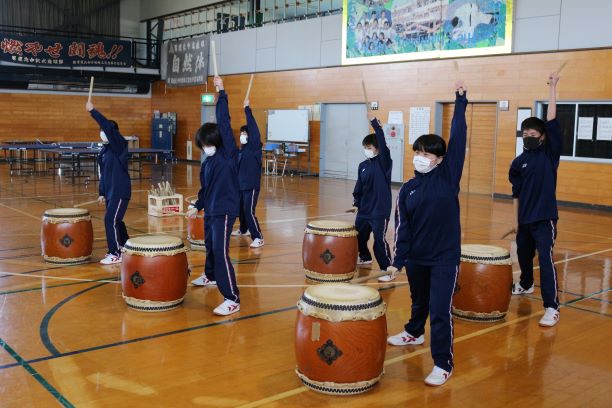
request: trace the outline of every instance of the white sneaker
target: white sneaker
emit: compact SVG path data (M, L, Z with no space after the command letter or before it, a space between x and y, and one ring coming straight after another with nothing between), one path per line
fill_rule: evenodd
M513 284L512 289L512 294L515 295L529 294L534 293L534 285L532 284L530 288L526 289L525 289L521 286L519 282Z
M404 331L396 335L388 337L387 342L392 345L400 346L409 345L420 345L424 343L424 335L420 335L419 337L415 337L405 331Z
M368 265L372 264L373 261L371 259L369 260L363 260L359 257L358 256L357 265Z
M232 314L237 312L240 311L240 304L230 300L226 299L225 298L224 302L217 307L213 310L213 313L217 315L222 315L224 316Z
M264 240L262 239L256 238L250 245L251 248L259 248L263 246L264 246Z
M560 318L560 314L559 311L553 308L546 308L544 314L540 320L539 323L540 326L544 326L549 327L555 326L558 322Z
M451 376L452 372L448 372L444 370L437 366L434 367L430 374L424 380L427 385L434 386L439 386L445 383Z
M210 280L203 274L198 278L191 281L191 284L195 286L214 286L216 285L216 281Z
M113 254L106 254L104 258L98 262L104 265L109 265L121 263L121 255L118 256Z
M382 276L378 278L378 281L381 282L390 282L396 279L399 274L399 270L396 270L391 273L392 274Z
M231 234L231 236L250 236L250 233L247 229L247 231L243 233L239 230L241 229L236 229L238 230L234 230Z

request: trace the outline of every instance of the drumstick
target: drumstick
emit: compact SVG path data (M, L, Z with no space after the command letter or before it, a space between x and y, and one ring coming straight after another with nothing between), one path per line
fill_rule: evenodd
M91 76L90 83L88 99L88 102L91 103L92 94L93 90L94 80L94 76Z
M211 43L211 49L213 64L213 69L214 77L217 77L218 75L217 63L216 58L216 53L214 40L211 40L210 45ZM217 87L216 86L216 91L219 92L219 88Z
M89 205L96 203L98 203L98 199L94 200L92 200L90 201L84 202L74 205L75 208L81 207Z
M393 273L390 271L382 271L374 273L373 273L366 276L357 278L353 278L349 283L355 284L358 283L366 282L366 281L384 276L390 275Z
M515 232L515 230L513 229L509 231L503 235L500 239L504 239L508 236Z
M183 216L188 217L188 214L184 212L172 212L171 215ZM195 219L196 218L204 218L204 215L196 215Z
M245 98L245 100L248 100L249 98L250 93L253 82L254 76L254 74L251 74L250 79L250 81L247 90Z
M556 72L557 75L559 75L565 67L567 65L568 61L566 61L568 60L564 61ZM550 85L550 82L547 81L547 85Z
M459 66L457 60L454 60L453 63L457 79L458 77L459 79ZM464 93L464 89L462 88L460 88L458 92L459 92L459 95L463 95Z
M366 81L362 80L362 86L363 94L367 109L368 110L370 109L369 102L366 90L365 82Z

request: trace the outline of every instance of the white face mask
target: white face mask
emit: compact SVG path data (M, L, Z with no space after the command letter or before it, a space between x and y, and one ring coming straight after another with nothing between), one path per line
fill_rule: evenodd
M240 136L240 143L243 144L247 144L248 140L248 135L244 133L241 133Z
M416 171L423 174L429 173L432 170L438 165L434 164L433 165L433 161L425 157L421 156L414 156L413 161L414 166Z
M216 147L212 146L208 147L203 147L205 148L203 150L205 154L210 157L213 156L216 152Z
M371 159L375 157L376 155L374 151L369 149L364 149L364 154L366 158Z
M104 131L100 131L100 137L101 139L104 144L108 143L108 139Z

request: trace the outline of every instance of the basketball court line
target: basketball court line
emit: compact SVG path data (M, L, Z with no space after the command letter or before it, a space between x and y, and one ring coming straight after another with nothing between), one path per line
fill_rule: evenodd
M455 338L453 344L455 344L510 326L543 314L543 311L539 311L513 320L491 326L457 338ZM236 407L237 408L253 408L274 402L279 401L304 392L309 391L309 388L303 386L274 395ZM384 366L388 366L411 358L425 353L430 352L430 347L423 347L422 349L403 355L385 360Z

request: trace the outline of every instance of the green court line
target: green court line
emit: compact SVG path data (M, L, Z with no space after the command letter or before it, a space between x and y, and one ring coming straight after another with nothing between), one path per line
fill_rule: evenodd
M74 408L75 406L70 402L56 389L39 373L0 337L0 346L11 355L12 358L16 360L19 365L20 365L50 393L60 404L64 407Z

